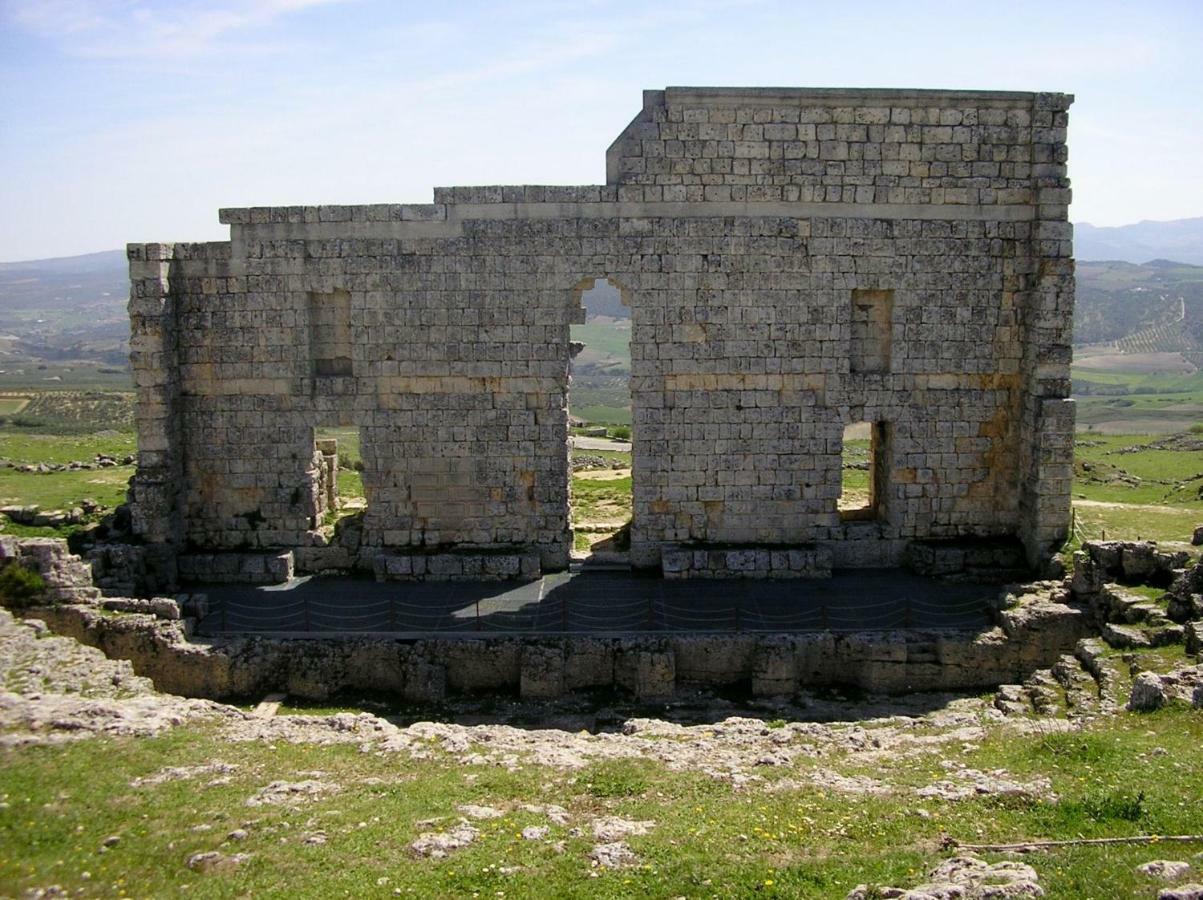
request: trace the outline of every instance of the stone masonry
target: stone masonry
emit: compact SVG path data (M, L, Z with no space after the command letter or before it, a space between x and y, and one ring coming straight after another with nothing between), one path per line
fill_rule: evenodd
M565 568L571 545L566 404L572 323L583 321L580 293L600 277L618 284L631 310L634 499L631 564L655 569L669 551L745 550L807 553L806 575L835 567L900 565L912 542L1014 539L1038 567L1064 539L1069 512L1074 407L1068 398L1073 270L1065 139L1070 95L1048 93L889 90L672 88L644 93L643 108L608 150L606 185L436 188L433 204L222 209L228 243L130 245L132 359L138 394L139 468L131 490L134 528L167 568L179 554L293 554L299 572L325 568L404 569L398 555L536 556L543 571ZM330 448L315 444L315 430L329 425L359 429L368 508L350 540L321 528L330 500ZM854 422L872 423L875 501L867 515L840 516L842 429Z

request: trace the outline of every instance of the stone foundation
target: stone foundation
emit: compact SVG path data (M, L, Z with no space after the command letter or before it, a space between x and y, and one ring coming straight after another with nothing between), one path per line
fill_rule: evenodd
M676 545L667 545L662 552L662 565L663 577L671 579L705 578L714 579L733 578L774 579L805 578L826 578L831 576L832 562L830 551L811 545L792 547L745 547L713 548Z
M500 551L477 553L465 550L455 552L423 554L391 552L377 554L373 561L373 571L377 581L478 581L535 580L542 575L539 553L517 551L508 553Z
M741 633L604 636L577 635L482 638L453 636L425 639L357 637L298 639L240 638L194 639L195 616L205 614L196 597L136 599L99 598L88 567L60 541L0 539L1 558L40 572L47 584L50 603L24 613L115 658L127 659L161 690L193 697L236 700L281 691L300 698L324 699L341 691L378 691L397 694L413 702L437 702L450 693L510 691L532 699L549 699L577 690L613 688L649 702L663 701L687 687L744 687L756 696L788 695L804 687L847 684L882 694L934 690L975 690L1021 680L1033 670L1052 664L1092 631L1089 609L1073 604L1068 590L1057 584L1031 585L1026 592L1002 596L995 626L980 631L918 630L768 634Z
M1053 608L1025 623L1019 615L983 633L899 631L756 636L748 634L610 637L448 638L411 641L361 638L298 640L242 638L192 642L188 622L137 614L106 615L85 606L59 606L30 611L56 630L132 662L137 673L151 678L159 689L188 696L221 699L257 697L276 691L307 699L325 699L343 690L394 693L415 702L437 702L449 693L512 692L533 699L551 699L576 690L617 689L647 701L666 700L682 687L745 687L756 696L790 695L803 687L843 685L881 693L942 690L977 690L1019 680L1071 651L1084 634L1081 617L1070 608Z
M295 575L294 556L290 550L276 553L225 553L181 554L177 560L179 577L183 582L201 583L281 584L288 581Z
M905 567L917 574L928 576L957 576L988 581L1020 581L1029 573L1024 547L1017 540L995 539L932 541L917 541L908 545L904 558Z

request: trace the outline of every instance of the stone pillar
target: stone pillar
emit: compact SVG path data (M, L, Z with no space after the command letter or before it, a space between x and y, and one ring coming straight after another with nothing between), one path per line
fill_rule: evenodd
M1072 252L1072 227L1068 214L1071 193L1066 173L1067 151L1066 144L1067 110L1073 99L1072 95L1043 93L1035 96L1031 113L1032 143L1032 201L1037 211L1030 235L1032 268L1023 310L1024 357L1022 363L1023 389L1021 419L1020 532L1031 566L1044 566L1068 535L1073 467L1074 405L1069 398L1074 290L1074 264Z
M180 493L182 488L181 437L175 303L170 291L169 270L175 251L172 244L131 244L126 248L130 266L131 294L128 308L131 321L130 359L136 394L136 424L138 447L138 467L129 493L133 532L149 544L163 548L161 568L172 569L174 552L181 532ZM167 582L174 581L174 572L160 572Z

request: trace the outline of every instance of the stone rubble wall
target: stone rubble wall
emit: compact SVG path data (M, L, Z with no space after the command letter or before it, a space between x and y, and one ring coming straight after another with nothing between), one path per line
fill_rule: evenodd
M232 552L295 549L299 558L342 559L371 571L380 553L512 550L537 553L544 572L565 568L569 554L567 418L569 326L584 319L579 293L599 277L619 284L632 315L633 491L632 564L656 569L668 544L825 546L836 566L898 565L911 541L1012 535L1024 542L1031 565L1042 565L1067 531L1074 409L1068 398L1073 282L1065 154L1066 95L983 92L672 89L645 94L644 108L610 150L608 185L438 188L434 204L223 209L229 243L131 245L133 364L139 395L139 471L132 490L136 532L150 543ZM323 529L314 429L333 426L359 428L368 503L357 548L334 547ZM843 427L859 421L884 423L884 481L873 521L844 521L837 510ZM854 296L882 301L854 323Z
M1082 637L1080 616L1055 605L1027 625L1015 614L1006 631L998 627L982 633L896 631L852 633L819 632L784 636L741 634L607 637L541 636L528 638L399 640L383 638L288 640L253 637L190 641L188 620L176 621L175 607L138 608L116 615L120 604L110 605L106 614L87 606L58 605L29 611L56 631L97 647L113 658L130 659L137 673L152 679L158 689L187 696L220 699L249 698L281 691L298 698L325 699L341 691L379 691L398 694L413 702L438 702L450 694L508 690L532 699L551 699L580 689L619 689L647 701L669 700L679 688L749 684L755 696L789 696L801 688L841 685L882 693L991 688L1053 663Z

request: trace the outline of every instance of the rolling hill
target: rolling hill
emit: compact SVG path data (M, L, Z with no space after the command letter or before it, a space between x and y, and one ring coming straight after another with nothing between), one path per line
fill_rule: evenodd
M1196 265L1203 265L1203 217L1165 221L1146 221L1117 227L1097 227L1087 223L1075 223L1075 254L1078 260L1097 261L1120 261L1139 264L1159 259L1166 259Z
M129 291L127 262L124 251L109 251L80 256L0 264L0 387L65 383L73 385L127 386L129 324L126 309Z

